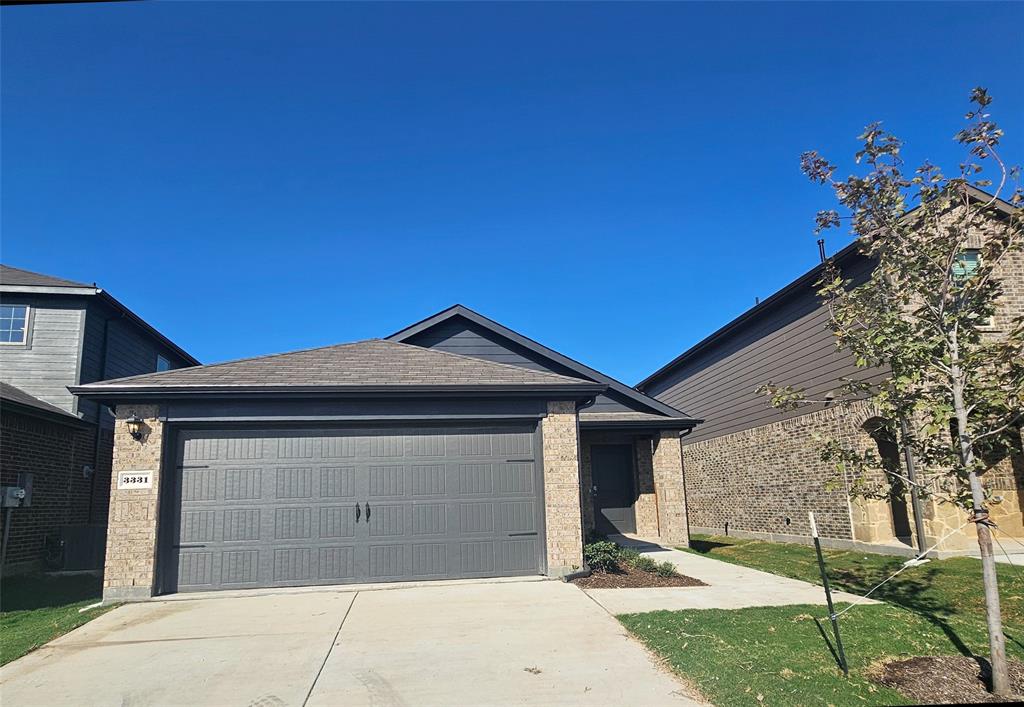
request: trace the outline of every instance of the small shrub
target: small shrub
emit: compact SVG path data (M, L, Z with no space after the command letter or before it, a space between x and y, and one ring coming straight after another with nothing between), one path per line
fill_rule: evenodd
M621 548L613 542L605 541L590 543L584 546L584 559L586 564L593 570L597 570L607 572L619 569L619 563Z
M655 573L661 577L674 577L679 575L674 564L667 561L656 565Z
M649 557L641 555L636 559L632 565L635 569L646 572L656 572L659 565L656 561Z
M642 556L635 550L628 548L620 548L619 557L619 561L623 564L633 567L638 559Z

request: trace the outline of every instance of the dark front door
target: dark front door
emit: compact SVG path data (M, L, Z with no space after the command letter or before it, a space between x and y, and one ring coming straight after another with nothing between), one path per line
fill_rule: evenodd
M634 510L634 483L633 450L632 445L593 445L591 449L591 468L596 530L602 533L635 533L636 529Z

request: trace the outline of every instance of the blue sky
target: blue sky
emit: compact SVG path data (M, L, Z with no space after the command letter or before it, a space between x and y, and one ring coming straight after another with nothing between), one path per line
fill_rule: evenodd
M1024 54L1024 3L784 4L377 4L231 2L21 6L2 9L2 260L12 265L100 284L204 362L382 336L457 302L632 384L815 264L814 212L833 205L830 193L805 181L798 169L799 153L815 147L849 168L859 128L876 118L908 141L908 160L930 159L953 169L962 154L953 142L972 86L984 84L996 98L994 113L1008 131L1004 152L1012 162L1024 161L1024 99L1019 70ZM849 241L837 232L829 237L830 253Z

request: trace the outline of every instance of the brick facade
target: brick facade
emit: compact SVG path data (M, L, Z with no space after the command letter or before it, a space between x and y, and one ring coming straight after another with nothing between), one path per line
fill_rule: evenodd
M548 402L548 414L542 421L544 493L548 575L561 576L581 569L583 565L582 550L583 544L579 453L580 449L575 402Z
M149 405L119 406L114 431L113 471L111 475L109 520L103 596L105 601L146 598L153 595L155 572L160 472L163 447L163 424L158 418L158 407ZM150 471L153 477L152 489L118 490L117 477L121 471ZM141 440L135 440L128 431L125 420L134 414L143 419L143 435Z
M836 407L705 441L684 445L682 449L690 523L695 528L722 533L734 530L776 535L810 535L808 511L814 511L819 531L822 537L853 540L853 522L847 492L841 479L837 482L834 464L821 460L819 446L812 441L818 435L870 444L870 437L858 431L854 415L866 420L868 416Z
M658 524L660 529L659 538L663 544L688 545L687 509L682 470L682 461L679 435L678 431L663 431L654 439L652 461L654 484L656 491Z
M21 473L32 473L33 492L30 506L3 510L12 513L5 567L8 571L37 569L44 561L47 536L56 536L62 526L90 523L90 490L93 480L85 475L84 469L95 465L95 427L61 423L4 409L0 417L0 482L4 486L15 486ZM93 472L99 476L103 469Z
M684 446L683 457L691 524L696 532L728 533L794 542L810 536L807 511L814 511L820 535L838 547L880 545L891 548L899 545L892 508L888 501L849 497L845 479L838 474L833 463L820 460L820 438L838 439L863 451L877 447L862 426L873 415L866 403L843 409L838 407ZM1024 458L1005 458L982 478L994 497L989 512L1005 536L1024 537ZM965 523L964 511L926 498L922 503L925 545L930 547ZM970 550L977 544L974 529L968 526L943 540L940 551ZM909 495L903 500L912 532L913 514ZM910 533L911 542L916 546L915 532Z

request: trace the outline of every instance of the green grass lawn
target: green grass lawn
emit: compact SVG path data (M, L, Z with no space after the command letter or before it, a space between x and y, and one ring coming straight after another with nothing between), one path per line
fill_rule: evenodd
M673 668L696 685L717 705L794 704L907 704L907 698L867 680L863 672L874 663L887 659L920 655L987 654L980 566L977 559L953 558L909 569L871 595L889 604L858 606L840 617L841 629L852 676L844 679L832 651L830 626L824 606L767 607L733 610L694 610L623 615L618 618ZM688 551L726 561L820 584L813 547L697 535ZM841 551L825 552L833 587L860 595L900 567L906 558ZM1019 570L1000 564L1000 587L1008 652L1012 658L1024 659L1024 581Z
M10 662L104 613L112 607L108 606L94 608L80 613L79 609L99 601L102 589L101 579L88 575L77 575L58 577L35 575L6 578L0 586L0 665Z

